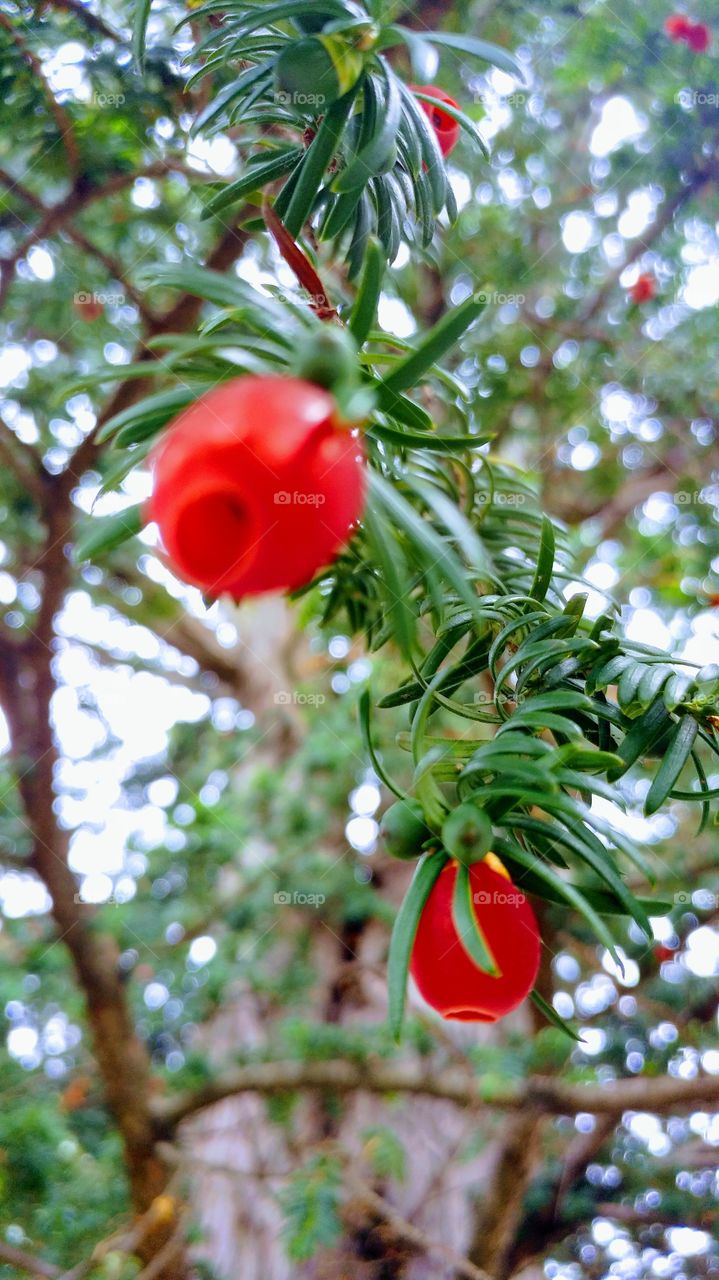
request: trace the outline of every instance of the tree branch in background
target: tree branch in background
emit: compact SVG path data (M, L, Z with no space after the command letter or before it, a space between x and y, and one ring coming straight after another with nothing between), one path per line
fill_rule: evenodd
M620 266L614 269L577 317L577 324L581 327L596 316L606 305L612 293L626 269L640 258L645 251L655 242L672 222L677 212L707 183L713 180L713 175L703 171L694 173L686 184L674 193L665 203L660 213L643 236L637 237L637 241Z
M629 515L664 484L675 486L678 478L685 470L687 460L683 449L677 448L669 451L666 458L630 477L611 498L598 504L589 505L575 500L565 503L562 498L562 486L555 483L550 475L545 478L547 498L553 494L552 509L565 523L574 524L587 520L597 520L600 526L599 540L610 538L620 529Z
M525 1193L535 1169L543 1118L542 1112L529 1107L504 1123L502 1135L502 1144L493 1167L491 1178L487 1180L487 1195L477 1207L473 1236L468 1253L472 1262L499 1280L504 1280L508 1273L508 1259L522 1216Z
M157 318L148 306L144 295L131 284L120 262L92 242L81 232L77 226L71 223L65 229L65 233L80 248L88 255L97 259L106 269L110 278L116 280L121 283L129 298L135 305L146 324L151 327L157 322Z
M488 1273L463 1256L444 1244L433 1240L423 1231L410 1222L360 1178L350 1172L345 1171L345 1181L353 1197L374 1214L383 1219L397 1236L411 1245L423 1255L440 1257L452 1266L457 1276L464 1277L468 1280L492 1280Z
M135 170L119 172L98 186L93 187L85 182L79 183L70 191L66 197L49 208L43 205L27 189L9 175L2 172L0 178L9 183L9 190L15 189L42 214L37 223L11 255L0 260L2 275L0 283L0 305L4 302L18 264L35 244L52 236L73 220L76 215L98 200L108 198L130 187L141 177L166 177L175 172L189 173L186 165L179 159L169 159L151 162ZM202 182L202 174L190 170L191 177Z
M6 31L32 72L45 97L50 112L56 125L65 150L69 169L73 178L77 177L80 165L79 153L72 123L64 108L56 99L44 75L40 61L27 45L11 20L0 11L0 26Z
M46 528L45 546L35 566L43 580L41 604L35 626L18 649L0 649L0 698L8 722L24 823L32 839L31 867L43 881L50 895L57 932L70 953L85 1000L94 1049L109 1106L122 1137L133 1206L138 1214L145 1214L167 1184L170 1172L155 1153L154 1128L148 1104L150 1067L147 1051L136 1033L120 971L118 945L110 935L98 932L92 925L92 910L78 900L76 880L69 866L69 834L59 826L54 809L54 775L59 759L52 728L50 707L55 688L53 666L54 619L62 604L70 582L70 563L64 552L72 531L71 479L66 473L46 480L47 493L42 513ZM175 1216L160 1224L138 1246L143 1260L151 1260L175 1232ZM172 1273L172 1280L181 1280L186 1270L178 1264Z
M157 1134L167 1138L182 1120L226 1098L250 1091L269 1096L299 1090L319 1089L341 1093L354 1092L419 1094L452 1101L465 1107L515 1110L530 1107L548 1114L575 1114L579 1112L618 1115L625 1110L639 1109L664 1112L719 1100L719 1075L685 1080L673 1077L623 1079L606 1085L574 1085L549 1077L531 1077L522 1085L511 1084L483 1091L481 1078L475 1082L465 1072L451 1068L440 1072L415 1064L355 1063L341 1059L317 1062L279 1061L242 1066L193 1091L151 1103Z
M54 622L70 584L70 565L64 550L71 540L74 518L71 492L75 477L94 462L97 446L92 433L77 450L65 472L55 477L33 474L7 426L0 438L1 453L17 478L37 500L46 530L45 543L34 566L44 582L34 631L16 647L5 646L0 656L0 696L8 720L25 823L34 843L29 866L40 877L50 894L57 932L71 955L86 1002L95 1053L109 1105L122 1136L133 1205L137 1214L145 1215L167 1186L169 1170L155 1151L155 1128L149 1109L150 1060L137 1035L120 975L117 942L92 928L92 910L77 900L76 881L68 862L69 840L55 818L53 773L59 760L51 726L50 706L55 687L52 665ZM96 250L81 232L69 230L69 218L91 202L133 184L139 173L118 174L101 188L74 192L63 204L47 209L19 184L17 193L42 216L4 268L2 288L5 292L16 266L31 245L68 225L69 234L88 252ZM178 1280L186 1273L180 1215L173 1211L164 1222L156 1222L137 1244L138 1254L151 1270L144 1274ZM144 340L161 332L186 330L195 323L202 303L193 295L182 295L165 315L155 318L143 306ZM207 261L208 269L225 270L237 259L247 239L234 225L227 228ZM139 388L129 380L118 388L106 412L105 420L124 403L131 403ZM207 632L202 657L211 649L215 670L224 655ZM116 265L103 251L96 252L112 276L120 275ZM192 623L184 617L176 625L189 645ZM164 163L144 169L145 174L165 175L173 166ZM237 688L237 673L226 659L223 676ZM143 347L140 358L156 358ZM1 180L16 186L7 174Z
M42 477L36 466L36 456L31 448L23 444L8 425L0 418L0 459L22 487L40 502L44 501L45 493Z
M149 349L145 345L150 338L163 334L188 331L196 322L202 306L202 300L191 294L183 294L173 306L161 316L157 316L147 326L132 362L156 360L161 357L161 350ZM92 466L97 453L97 435L105 422L138 400L146 391L141 379L127 379L119 385L104 408L95 428L77 449L70 460L69 467L76 477ZM247 242L247 234L237 226L247 215L247 206L242 206L237 212L233 223L227 227L205 263L207 270L222 272L228 270L240 255Z
M575 1230L577 1223L572 1217L567 1216L564 1205L567 1194L583 1175L589 1163L596 1159L605 1143L614 1132L617 1124L617 1116L609 1114L597 1118L590 1133L579 1133L570 1143L563 1156L560 1173L553 1186L542 1185L539 1196L525 1196L525 1213L520 1227L505 1256L506 1274L512 1275L528 1261L542 1254L554 1241L564 1239ZM539 1173L537 1183L541 1182L543 1174ZM528 1200L537 1207L528 1208Z
M91 32L99 36L118 42L123 38L99 16L86 7L82 0L44 0L44 5L40 7L52 8L70 13L76 18Z
M46 1280L58 1280L61 1275L61 1269L54 1265L24 1251L16 1248L0 1240L0 1262L5 1263L23 1273Z

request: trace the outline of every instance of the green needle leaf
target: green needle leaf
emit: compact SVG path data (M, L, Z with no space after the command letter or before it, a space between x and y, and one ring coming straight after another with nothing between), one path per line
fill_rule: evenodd
M361 81L361 80L346 94L330 106L302 163L298 179L283 220L288 233L296 240L310 215L325 173L339 145Z
M387 96L378 120L378 131L339 175L333 184L334 190L341 193L348 192L358 187L364 187L370 178L391 168L396 158L396 139L400 121L401 107L400 95L393 76L386 76Z
M452 903L452 913L454 925L463 948L478 969L495 977L501 977L501 972L492 954L479 922L473 900L472 888L469 869L465 864L458 863Z
M385 770L383 765L375 751L371 734L371 700L369 690L365 689L360 696L358 705L361 730L365 747L374 771L377 776L388 789L401 800L406 799L406 795L393 781Z
M698 723L692 716L686 715L676 726L660 766L654 778L646 798L644 809L646 815L650 816L658 810L666 799L682 771L692 751L698 731Z
M520 80L521 83L526 83L523 69L520 63L507 51L501 47L489 42L483 41L472 36L443 32L429 31L422 33L424 39L482 59L503 70Z
M370 237L367 246L364 268L357 295L349 321L349 327L357 343L358 347L362 347L374 325L384 275L385 261L381 245L375 237Z
M582 1044L582 1036L556 1012L552 1005L547 1002L537 989L533 989L529 997L537 1008L550 1023L561 1031L574 1042Z
M98 436L99 441L104 441L117 433L116 443L118 447L123 447L146 440L172 419L179 411L198 398L203 392L211 389L217 383L205 383L189 387L185 386L151 396L113 416L103 427Z
M390 942L388 968L389 1024L395 1040L399 1041L403 1019L406 995L406 986L413 945L421 915L430 893L447 861L444 852L436 851L424 855L419 861L414 875L396 918Z
M137 67L142 71L145 55L146 31L150 13L151 0L136 0L132 26L132 48L134 60Z
M202 220L218 213L228 205L244 198L253 192L258 192L266 185L290 172L296 165L302 153L299 149L294 148L273 157L265 163L254 166L238 180L226 186L209 201L201 215Z
M384 387L393 392L399 392L416 385L435 363L441 359L454 345L484 309L485 301L480 299L482 295L475 295L446 314L431 330L423 342L411 353L397 364L384 381Z
M96 517L86 523L84 532L80 534L75 544L73 553L75 561L79 563L110 551L140 532L145 523L141 503L107 517Z
M542 528L539 551L534 579L529 594L538 601L544 600L551 582L554 564L555 550L555 539L554 530L551 520L543 515L542 522Z

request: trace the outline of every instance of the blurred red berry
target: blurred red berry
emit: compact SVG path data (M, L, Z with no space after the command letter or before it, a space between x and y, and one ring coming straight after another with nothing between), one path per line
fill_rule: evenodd
M421 100L419 104L432 124L442 155L447 157L457 144L460 133L460 124L448 113ZM455 109L459 109L455 100L441 89L432 85L410 85L411 89L431 96Z
M644 273L639 275L635 283L630 288L628 292L630 297L633 302L640 305L652 300L656 295L656 280L650 273Z
M677 14L669 17L664 24L665 33L675 42L685 42L693 52L700 53L704 52L708 49L711 39L710 29L703 23L694 23L685 15Z
M660 964L673 959L675 953L673 949L663 944L657 944L653 949L653 953L656 960Z
M540 962L540 935L534 914L526 898L504 875L499 873L486 860L472 864L469 870L475 913L483 934L501 972L499 977L478 970L462 946L452 919L452 900L458 864L450 861L440 873L422 912L412 952L411 973L424 999L447 1020L493 1022L509 1013L522 1002L534 986Z
M104 304L93 295L84 293L78 293L73 300L73 308L80 319L87 323L92 323L98 320L104 314Z
M686 38L688 44L691 50L696 53L701 53L706 51L710 45L711 37L710 29L703 23L690 24L690 29Z
M686 15L676 14L667 18L664 25L664 29L669 38L677 42L682 41L686 41L692 24Z
M149 457L154 482L147 515L157 522L170 565L177 575L213 595L228 593L237 600L247 595L295 588L308 582L347 542L363 507L365 484L363 448L357 437L337 424L335 404L329 392L302 379L279 375L239 377L200 397L166 429Z

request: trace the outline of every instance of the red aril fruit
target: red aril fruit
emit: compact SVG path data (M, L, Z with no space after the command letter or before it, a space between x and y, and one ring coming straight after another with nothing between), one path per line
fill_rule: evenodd
M148 506L148 518L157 522L170 567L180 577L214 597L226 593L238 600L248 595L292 589L307 583L348 541L364 506L365 466L363 446L356 434L337 422L335 401L326 390L303 380L282 375L237 377L200 397L166 428L149 457L154 487Z

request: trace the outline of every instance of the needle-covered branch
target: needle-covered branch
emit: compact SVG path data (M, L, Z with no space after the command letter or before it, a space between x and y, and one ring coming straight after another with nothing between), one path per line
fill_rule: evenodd
M483 1085L481 1077L475 1081L466 1072L453 1067L439 1071L416 1064L355 1063L339 1060L310 1063L296 1061L268 1062L242 1066L207 1083L197 1090L153 1102L152 1110L157 1133L166 1138L182 1120L229 1097L249 1092L267 1096L306 1090L323 1090L343 1094L361 1091L377 1094L420 1095L450 1101L465 1107L515 1111L530 1108L554 1115L585 1113L619 1115L626 1110L638 1109L661 1113L719 1101L719 1076L703 1076L688 1080L674 1077L634 1078L603 1084L572 1085L555 1078L531 1077L525 1083L497 1086L496 1081Z

